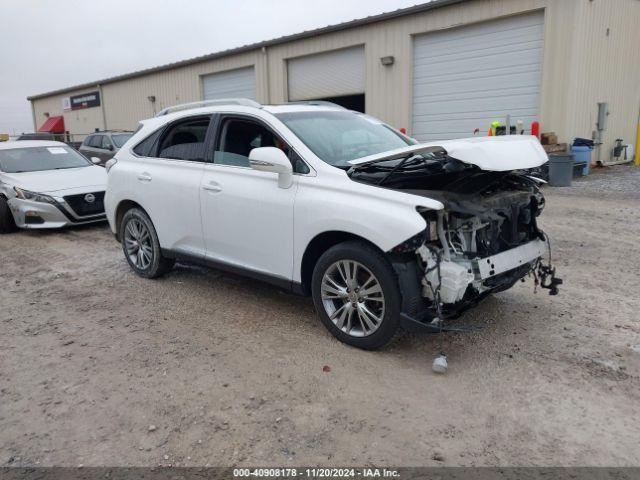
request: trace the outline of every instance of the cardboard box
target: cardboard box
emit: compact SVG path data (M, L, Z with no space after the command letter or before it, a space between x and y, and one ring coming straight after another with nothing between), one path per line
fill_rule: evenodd
M556 134L554 132L551 132L547 133L542 133L541 136L541 144L544 145L554 145L558 143L558 139Z

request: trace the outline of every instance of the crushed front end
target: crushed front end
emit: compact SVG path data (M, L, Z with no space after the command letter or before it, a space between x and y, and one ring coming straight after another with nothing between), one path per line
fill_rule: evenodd
M453 175L444 177L446 189L401 188L405 192L438 200L445 206L444 210L418 210L428 224L425 231L394 248L390 254L399 277L405 302L403 318L406 328L426 328L433 331L461 329L446 322L478 303L491 293L507 290L518 281L531 276L536 286L549 289L549 294L556 295L562 280L556 277L551 262L550 244L546 235L538 226L537 220L545 205L544 197L536 180L517 172L486 172L475 169L466 169ZM420 283L417 288L409 285L416 282Z
M403 301L402 319L405 328L436 331L461 329L448 322L492 293L507 290L517 282L531 275L536 286L548 289L555 296L562 281L556 277L551 261L550 242L536 221L546 205L540 186L542 181L527 175L526 170L543 164L549 159L535 137L521 136L503 136L445 141L439 144L417 144L406 148L362 158L351 162L352 166L348 173L352 180L438 201L444 209L416 208L426 221L426 229L390 250L388 254L397 274Z

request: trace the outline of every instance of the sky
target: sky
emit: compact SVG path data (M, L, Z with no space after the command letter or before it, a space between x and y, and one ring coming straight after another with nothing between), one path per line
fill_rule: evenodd
M407 7L428 0L140 0L0 0L0 132L10 134L33 131L31 111L28 96L236 47L299 32Z

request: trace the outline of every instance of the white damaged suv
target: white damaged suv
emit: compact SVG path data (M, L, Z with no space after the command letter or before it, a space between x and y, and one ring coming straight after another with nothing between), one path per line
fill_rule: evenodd
M546 163L546 155L535 137L509 136L419 144L378 120L365 115L322 103L263 106L248 100L238 99L177 106L141 123L140 128L107 165L109 179L104 203L108 220L132 269L142 277L154 278L168 271L176 260L196 262L262 279L296 292L311 295L322 322L340 341L369 350L386 345L400 329L439 331L455 328L450 321L491 293L506 290L532 272L554 294L560 281L547 261L548 241L536 222L545 205L538 181L522 171Z

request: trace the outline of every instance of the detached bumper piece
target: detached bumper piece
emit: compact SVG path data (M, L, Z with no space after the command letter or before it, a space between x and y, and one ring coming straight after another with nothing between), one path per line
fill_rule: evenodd
M461 324L454 324L445 322L439 319L423 315L424 319L415 318L405 313L400 313L400 320L401 326L405 331L414 332L439 333L444 332L458 332L463 333L478 332L484 329L483 327L475 325Z

